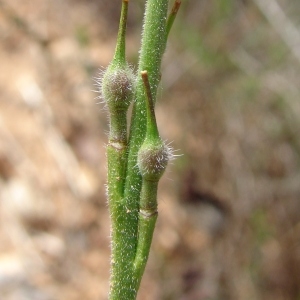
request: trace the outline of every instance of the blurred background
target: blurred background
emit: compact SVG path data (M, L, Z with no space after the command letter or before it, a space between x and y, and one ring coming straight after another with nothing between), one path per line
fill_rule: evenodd
M162 69L162 80L157 107L157 117L162 137L170 142L180 155L170 167L159 185L159 216L151 253L138 298L145 300L261 300L300 300L300 16L300 0L184 0L170 38ZM107 141L107 116L102 104L97 104L93 77L109 63L114 51L121 0L46 0L42 1L0 0L0 300L52 300L107 299L110 251L108 210L105 197L106 168L105 145ZM134 66L137 62L144 0L132 0L130 4L127 53L128 59Z

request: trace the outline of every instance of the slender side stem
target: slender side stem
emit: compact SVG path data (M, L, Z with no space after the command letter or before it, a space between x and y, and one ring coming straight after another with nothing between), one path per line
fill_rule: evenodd
M151 92L155 102L156 98L156 94L160 78L160 67L166 40L166 18L167 14L168 0L148 0L146 7L144 27L139 62L138 73L144 70L147 70L149 75L149 80L151 88ZM139 176L137 179L138 170L134 167L136 164L136 155L145 137L146 131L146 120L145 91L142 77L137 77L136 96L136 100L134 104L131 125L129 143L129 160L127 178L129 179L133 177L134 186L137 181L141 181ZM131 180L125 179L127 180L125 193L129 191L132 184ZM139 195L140 187L138 190L134 195Z
M142 177L137 164L137 156L146 135L151 132L153 136L158 134L154 112L154 105L160 78L160 69L162 57L165 50L168 34L174 20L172 15L167 22L168 0L147 0L146 5L141 47L139 60L138 73L146 69L149 75L146 89L142 77L138 76L136 84L135 99L132 116L128 147L123 134L121 140L115 140L113 136L107 148L108 162L108 192L112 225L112 255L110 289L109 300L135 300L148 257L157 215L157 187L159 179L153 181L151 176L146 178L144 172ZM125 37L128 0L122 0L122 10L117 45L112 65L118 65L125 64ZM162 146L159 141L154 147ZM167 157L162 166L166 167ZM159 167L160 174L164 171Z
M110 113L111 130L109 137L109 143L107 147L108 173L108 192L109 206L111 218L111 238L112 244L110 289L109 296L109 300L118 300L122 299L135 300L137 291L136 284L134 278L132 269L132 262L135 252L134 245L136 245L136 240L135 217L131 212L130 208L126 206L123 200L127 153L126 111L116 111ZM126 65L125 54L125 41L126 27L128 4L128 0L123 0L118 37L115 54L110 67L122 67Z
M108 193L111 221L111 233L112 247L110 289L109 300L116 300L125 299L132 300L136 298L136 284L133 279L132 270L132 247L136 242L135 237L132 233L132 229L131 225L133 221L130 212L122 202L123 194L122 178L124 174L125 168L126 146L120 143L112 142L107 146L108 166Z
M180 0L176 0L172 8L171 12L168 17L167 24L167 30L166 28L167 32L167 39L169 34L175 19L177 15L177 13L181 5L181 1Z
M146 135L148 136L153 134L154 135L158 135L158 130L155 115L153 98L151 93L151 89L149 81L148 73L146 70L141 72L141 74L145 89L147 102L146 100L147 121L147 125Z
M146 113L144 84L142 78L138 76L136 90L136 97L133 109L129 141L128 161L124 196L124 200L131 213L133 216L134 224L131 225L134 227L134 235L136 239L135 243L132 245L134 249L131 259L132 265L135 258L138 234L139 208L139 200L142 182L141 176L137 167L137 153L145 137L146 131ZM166 41L166 20L168 4L168 0L148 0L146 6L143 34L140 55L138 71L147 70L150 75L150 83L152 95L156 95L158 85L160 76L160 66ZM137 287L140 285L138 280Z
M115 141L120 144L120 141L122 145L127 146L127 118L126 111L122 110L114 112L110 112L110 118L109 116L110 122L109 142L111 143Z
M139 223L138 232L138 239L137 250L134 265L134 272L140 283L147 262L152 241L153 234L158 213L157 210L157 190L159 179L159 177L150 180L142 175L142 185L140 197ZM141 75L144 85L146 95L145 99L147 116L146 137L144 143L150 142L152 150L160 143L160 139L156 121L153 99L147 71L142 71Z
M121 63L125 64L125 57L126 43L125 45L126 39L126 34L127 22L128 8L128 4L129 0L122 0L122 6L121 10L120 23L118 32L117 43L114 56L113 61L118 61L116 62Z
M147 262L152 241L153 234L158 214L157 209L157 193L158 181L150 181L143 179L142 186L140 201L139 224L139 234L136 257L134 264L134 269L137 279L141 280Z

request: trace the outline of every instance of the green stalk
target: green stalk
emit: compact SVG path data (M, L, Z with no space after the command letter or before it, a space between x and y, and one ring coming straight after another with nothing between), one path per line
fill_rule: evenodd
M177 15L179 9L181 5L181 1L180 0L176 0L172 8L171 12L168 17L167 22L166 28L167 34L167 38L169 34L174 22Z
M117 43L113 60L113 62L124 64L126 63L125 57L126 45L126 29L127 25L128 5L128 0L123 0L122 2L122 6L120 20L119 28L118 32Z
M108 195L111 218L111 235L112 247L110 288L109 295L109 300L135 300L148 257L157 215L157 188L159 180L165 169L170 155L168 150L160 139L155 118L154 105L160 78L160 69L162 57L165 50L168 34L171 28L176 14L173 9L167 21L168 0L147 0L146 4L138 71L146 70L143 76L138 76L133 88L131 83L133 76L125 59L125 45L126 23L129 0L122 0L122 8L116 50L112 61L102 78L102 91L109 111L110 125L109 143L107 147L108 171ZM131 97L134 93L134 103L128 142L126 116Z
M141 280L148 258L158 212L157 211L157 189L159 180L165 168L166 164L162 166L163 170L157 170L156 164L158 163L156 158L157 150L164 146L159 136L156 120L152 95L147 71L142 71L141 75L144 85L146 95L145 99L146 105L147 120L146 129L146 136L138 154L138 163L140 171L142 175L142 186L140 195L139 210L138 241L137 249L134 264L134 269L136 277ZM164 154L168 156L168 152ZM150 179L149 177L149 173L151 173ZM167 162L168 157L166 157Z
M160 66L166 42L166 18L167 14L168 0L148 0L146 6L143 35L139 61L138 73L144 70L148 71L152 95L156 98L156 94L160 78ZM137 153L145 137L146 131L146 119L145 92L142 78L139 76L137 80L136 90L136 94L131 123L129 142L128 162L125 187L124 200L135 216L134 221L132 225L135 229L135 235L137 238L138 224L139 202L142 180L141 176L137 167ZM134 248L135 250L138 243L135 243ZM135 256L134 252L133 261Z
M111 109L108 103L110 118L110 126L109 143L107 147L108 173L108 195L111 220L111 273L109 299L112 300L129 299L127 300L135 299L137 290L132 273L132 262L134 250L132 245L136 244L135 228L131 226L134 221L134 217L124 203L123 198L124 183L126 167L127 137L126 109ZM125 57L125 40L128 4L128 0L123 0L118 37L114 58L108 68L108 72L113 72L125 69L127 68ZM111 99L112 106L116 104L116 99Z
M157 193L158 181L151 181L144 179L142 182L141 199L139 217L139 236L137 248L136 257L134 263L134 268L135 276L139 279L138 284L141 281L145 268L147 262L152 241L153 234L158 214L157 209Z
M111 292L111 300L116 299L122 299L131 300L135 299L143 273L134 272L134 264L138 240L139 202L142 180L141 176L137 167L137 153L145 137L146 129L146 118L145 95L142 77L138 77L136 85L136 96L133 111L129 142L128 161L125 186L123 202L128 211L127 217L125 219L123 225L126 229L123 228L125 241L121 244L126 247L118 259L123 260L123 268L122 272L127 278L131 277L131 282L126 282L124 277L121 284L114 281L117 285ZM140 53L138 72L146 69L150 75L150 82L152 89L152 94L156 95L160 77L160 68L162 57L166 42L166 18L167 14L168 0L148 0L146 6L142 43ZM131 293L128 297L124 297L124 292ZM126 262L124 262L124 254L126 250Z

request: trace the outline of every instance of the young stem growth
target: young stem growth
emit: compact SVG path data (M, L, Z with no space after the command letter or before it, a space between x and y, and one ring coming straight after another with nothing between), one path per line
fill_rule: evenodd
M160 138L156 122L154 107L156 100L156 94L160 79L160 69L162 57L165 50L168 35L172 26L180 4L180 0L176 1L168 19L167 16L168 0L147 0L146 4L138 71L141 75L136 78L126 62L125 55L125 41L128 4L128 0L122 0L122 10L115 54L102 79L102 94L108 110L110 123L109 142L107 148L108 170L108 196L111 219L111 238L112 242L111 271L109 300L135 300L148 257L157 215L157 189L159 180L164 172L170 157L170 151ZM129 138L127 136L127 111L132 99L134 101Z
M179 9L181 5L181 1L180 0L176 0L172 8L171 12L168 17L167 24L167 38L169 34L174 22L177 15Z

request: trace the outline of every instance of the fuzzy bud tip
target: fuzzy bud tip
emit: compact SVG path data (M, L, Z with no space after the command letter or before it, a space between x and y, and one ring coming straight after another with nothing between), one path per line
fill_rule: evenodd
M135 77L132 71L129 67L121 68L111 68L109 66L103 76L102 83L102 95L106 104L111 111L120 110L127 110L132 100L134 95L135 85Z
M138 153L138 166L141 174L146 180L157 181L161 178L167 166L168 162L172 157L172 151L169 147L162 143L158 145L143 144L140 149Z

